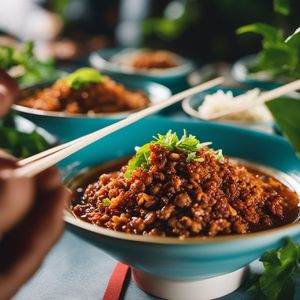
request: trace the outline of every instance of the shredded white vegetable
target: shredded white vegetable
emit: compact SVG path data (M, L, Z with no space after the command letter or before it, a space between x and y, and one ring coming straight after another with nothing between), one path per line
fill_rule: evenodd
M247 102L254 102L257 98L260 93L260 90L256 88L251 90L240 96L234 97L231 91L224 92L223 90L218 90L215 94L206 95L201 105L199 106L198 111L201 117L205 118L209 118L210 116L223 111L224 110L229 110L237 105ZM228 115L227 115L220 119L226 120L243 121L271 121L272 117L266 106L263 103L258 105L254 105L249 109Z

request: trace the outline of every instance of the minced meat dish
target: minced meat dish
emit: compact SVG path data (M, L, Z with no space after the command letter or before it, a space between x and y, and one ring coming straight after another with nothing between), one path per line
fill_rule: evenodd
M142 51L142 52L135 55L130 63L130 65L136 69L165 69L172 68L178 66L178 60L176 56L172 53L167 51L161 50L145 50L147 51Z
M101 76L101 80L80 86L68 84L68 81L63 78L58 80L51 86L38 91L34 94L20 100L19 104L28 107L46 111L61 111L71 113L112 113L143 108L149 104L149 98L141 92L128 90L121 84L116 82L107 76Z
M141 147L127 165L123 166L120 171L101 174L97 181L87 186L82 195L81 200L75 197L72 208L73 212L78 218L96 225L123 232L153 236L176 236L182 238L200 236L212 236L234 234L242 234L265 229L291 222L297 218L299 200L297 194L271 176L253 170L249 170L244 166L227 158L223 157L222 152L209 149L206 143L202 144L193 136L184 135L179 141L175 133L169 132L165 135L159 135L157 139Z

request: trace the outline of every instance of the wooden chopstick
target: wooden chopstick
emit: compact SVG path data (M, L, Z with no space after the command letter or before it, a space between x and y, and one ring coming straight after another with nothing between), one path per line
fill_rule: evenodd
M219 77L184 91L172 96L168 99L139 111L130 115L126 118L113 124L62 145L53 148L31 157L21 162L21 166L13 171L13 176L20 177L32 177L78 151L100 139L143 118L161 110L165 108L197 93L221 84L223 82L223 78Z
M259 104L261 104L283 95L297 90L300 89L300 80L295 80L297 81L294 81L279 87L266 92L261 93L257 98L256 101L250 102L252 103L247 102L238 106L236 106L230 109L215 113L205 118L201 116L202 119L209 120L219 119L219 118L233 114L250 108L255 106Z
M92 133L76 139L61 145L56 146L44 151L24 159L18 161L18 167L22 167L35 161L66 148L79 141L86 138L89 135L94 134ZM163 101L164 104L169 100L174 97L181 96L178 94L184 93L189 91L193 94L202 91L203 85L204 84L200 84L200 85L184 91L173 96L167 100ZM160 103L150 106L155 109L153 111L146 115L149 115L177 102L178 101L174 102L173 103L174 99L171 104L164 105L164 107L160 108L162 103ZM211 81L212 86L210 87L221 84L224 78L220 77L207 82L208 85ZM140 113L141 111L140 111L128 117L126 119ZM183 96L179 98L184 98L189 96ZM151 107L149 107L143 110L142 111L144 111ZM196 91L191 91L194 89L196 89ZM216 83L212 82L216 80ZM208 88L204 88L203 90L207 89Z

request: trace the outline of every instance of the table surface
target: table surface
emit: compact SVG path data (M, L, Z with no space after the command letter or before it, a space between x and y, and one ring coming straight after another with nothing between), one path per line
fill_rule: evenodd
M102 299L108 281L116 262L116 261L101 250L95 246L88 243L73 233L66 230L62 237L46 258L44 262L38 271L34 276L16 295L12 300L33 300L40 299L47 300L58 299L63 300L67 299L78 300L83 299L85 300ZM140 290L130 278L125 290L123 299L127 300L158 299L155 297L151 296ZM249 295L241 289L220 299L231 300L250 299ZM257 272L261 271L261 264L257 261L251 264L251 270ZM300 299L300 280L297 280L297 292L296 299Z

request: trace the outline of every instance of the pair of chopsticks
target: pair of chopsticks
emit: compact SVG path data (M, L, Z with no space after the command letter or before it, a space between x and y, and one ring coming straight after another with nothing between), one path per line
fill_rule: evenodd
M224 78L220 77L186 90L170 97L169 99L151 106L132 114L126 118L120 121L106 127L64 144L50 149L25 159L18 162L18 168L13 171L13 176L20 177L32 177L38 174L44 170L56 164L60 161L89 145L104 137L141 119L159 111L167 107L195 94L221 84ZM263 103L283 95L300 89L300 80L298 80L267 92L262 93L254 103L246 103L230 110L231 111L226 110L213 116L215 118L245 110L260 103Z
M22 160L18 162L18 168L13 171L13 176L18 177L32 177L36 175L76 152L93 143L102 138L131 124L132 124L141 119L159 111L167 107L195 94L219 85L223 83L223 78L220 77L186 90L170 97L169 99L148 107L130 115L126 118L113 124L64 144L58 146L42 152L38 154Z

